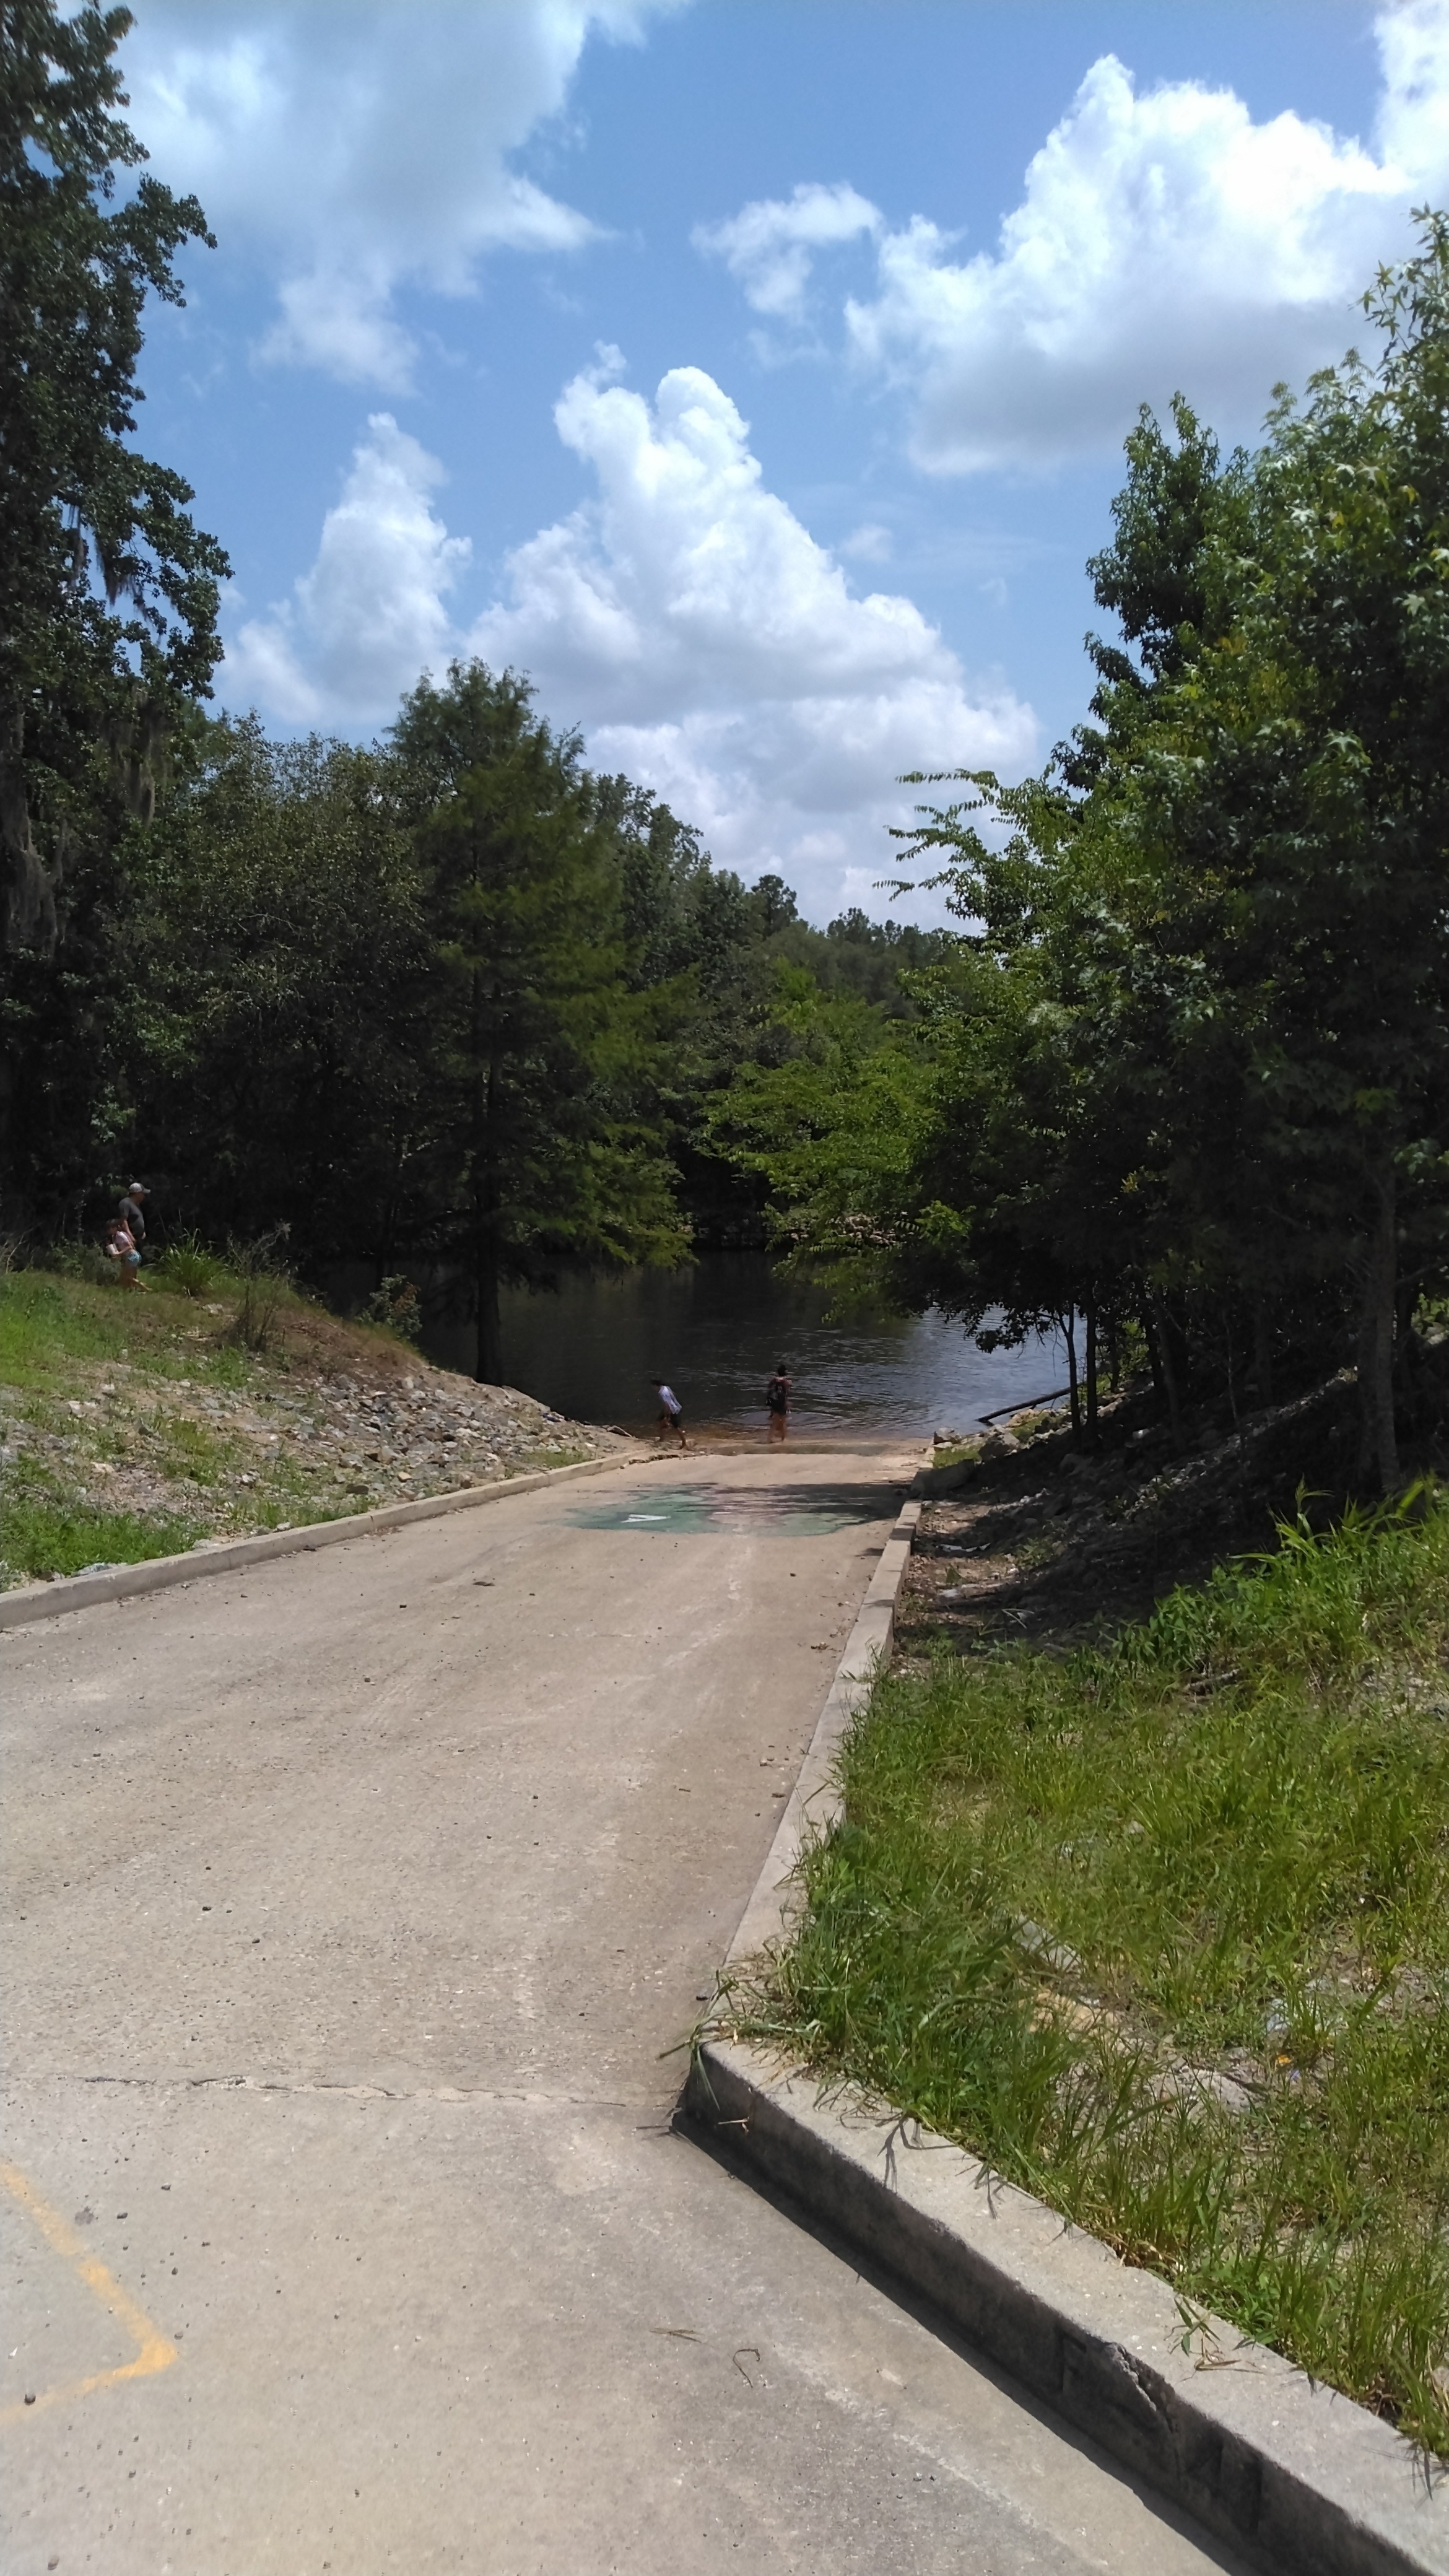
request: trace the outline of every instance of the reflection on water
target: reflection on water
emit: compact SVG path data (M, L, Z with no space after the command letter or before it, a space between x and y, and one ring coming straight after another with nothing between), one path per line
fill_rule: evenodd
M780 1278L760 1253L711 1254L681 1273L636 1272L614 1280L571 1281L555 1295L512 1294L503 1301L504 1379L576 1418L645 1429L655 1416L651 1379L664 1376L684 1403L688 1430L765 1428L764 1384L777 1361L784 1359L796 1384L794 1430L800 1437L927 1437L935 1427L970 1429L983 1413L1056 1389L1064 1380L1061 1344L1036 1338L1020 1350L983 1354L953 1324L934 1314L918 1319L824 1321L825 1294ZM429 1353L450 1366L469 1368L474 1354L471 1328L445 1326L429 1336Z

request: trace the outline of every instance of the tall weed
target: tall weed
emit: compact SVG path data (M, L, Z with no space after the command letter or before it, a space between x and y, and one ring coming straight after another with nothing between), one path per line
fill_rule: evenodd
M193 1299L206 1297L223 1282L224 1274L221 1262L193 1231L173 1237L154 1266L157 1279Z
M1302 1519L1282 1531L1280 1551L1175 1594L1112 1647L1061 1660L1023 1646L940 1663L929 1679L887 1678L843 1747L844 1822L805 1857L805 1919L752 2006L751 2027L785 2029L813 2065L859 2079L1334 2385L1390 2412L1426 2444L1449 2451L1442 2373L1449 2342L1449 1506L1423 1491L1319 1535Z
M290 1230L283 1224L256 1239L243 1242L233 1241L228 1248L228 1266L240 1285L231 1331L232 1337L241 1348L258 1355L275 1347L282 1310L292 1293L292 1280L278 1258L280 1246Z

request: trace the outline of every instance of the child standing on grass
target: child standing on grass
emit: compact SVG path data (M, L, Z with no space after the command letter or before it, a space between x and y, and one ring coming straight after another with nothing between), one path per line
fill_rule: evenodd
M140 1254L130 1230L119 1216L109 1221L106 1232L105 1247L106 1255L117 1262L120 1284L128 1288L139 1288L144 1284L139 1281Z

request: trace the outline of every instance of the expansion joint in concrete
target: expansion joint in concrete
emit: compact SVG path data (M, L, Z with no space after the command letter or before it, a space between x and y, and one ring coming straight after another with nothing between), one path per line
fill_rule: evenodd
M658 2100L651 2097L608 2097L523 2088L430 2086L394 2087L364 2082L352 2083L265 2077L243 2074L201 2075L181 2072L136 2076L69 2070L49 2071L43 2081L149 2094L241 2091L267 2095L409 2102L431 2101L450 2104L519 2105L617 2112L659 2112Z

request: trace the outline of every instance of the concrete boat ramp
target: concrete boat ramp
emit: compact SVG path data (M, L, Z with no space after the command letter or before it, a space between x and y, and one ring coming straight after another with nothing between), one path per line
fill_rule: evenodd
M112 2576L582 2575L734 2567L835 2576L1180 2576L1236 2562L674 2123L683 2038L733 1936L915 1458L839 1453L667 1459L35 1622L6 1637L5 2576L90 2569Z

